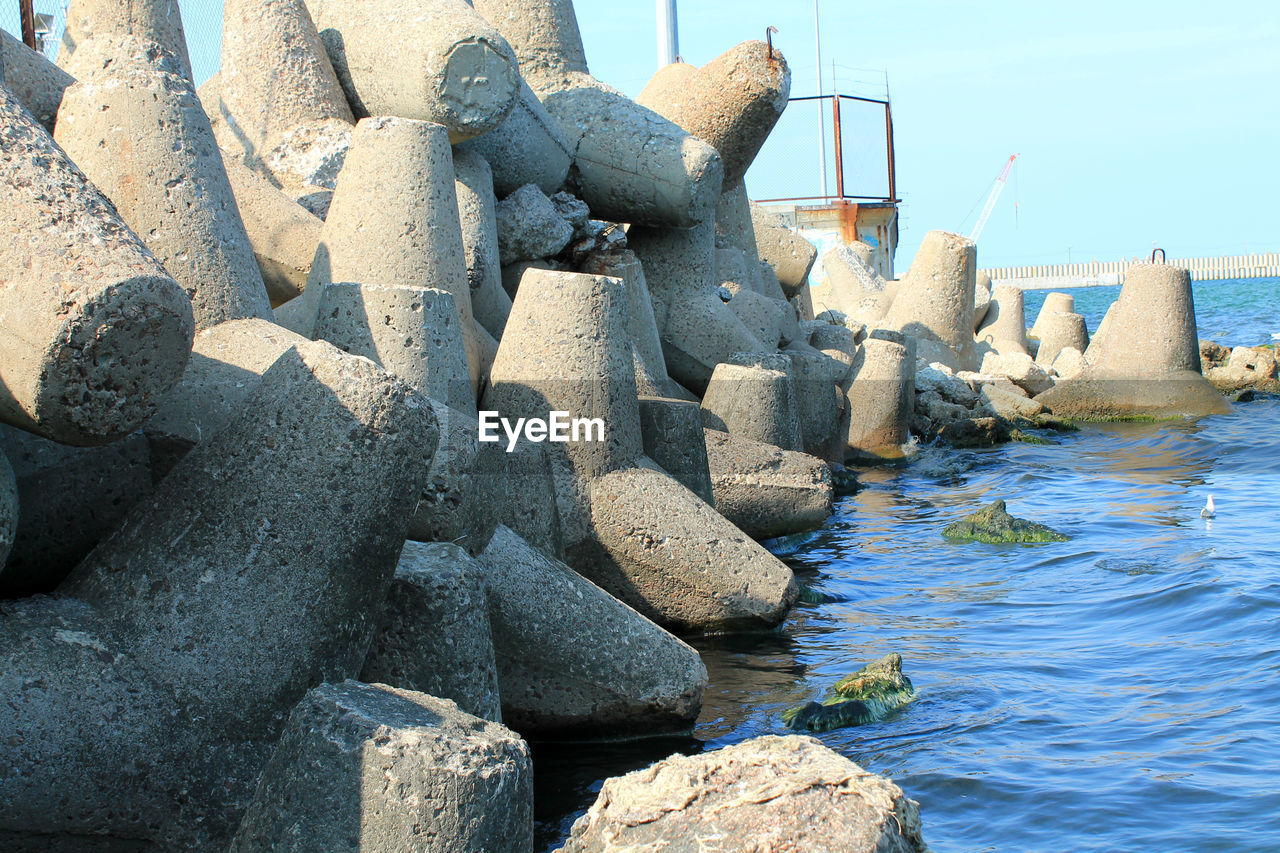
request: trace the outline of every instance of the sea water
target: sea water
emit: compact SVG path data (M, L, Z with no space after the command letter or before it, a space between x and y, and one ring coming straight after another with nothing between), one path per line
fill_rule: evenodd
M936 851L1280 850L1280 399L1238 404L1231 415L1161 423L1089 425L1049 446L1013 444L987 450L924 449L909 466L861 469L862 490L839 501L829 522L787 560L802 580L834 599L823 605L799 605L778 631L696 641L711 675L702 715L691 735L608 744L534 746L540 850L554 849L607 777L637 769L674 752L695 753L765 734L789 734L779 720L783 709L820 697L838 679L890 651L900 652L919 697L880 723L817 735L824 743L874 772L888 775L920 803L925 838ZM1195 293L1200 334L1230 345L1262 343L1280 330L1276 281L1197 283ZM1033 545L955 544L941 538L943 526L1001 497L1014 515L1045 523L1071 536L1070 542ZM1116 289L1077 289L1077 306L1094 329ZM1218 506L1213 520L1199 514L1210 493ZM1029 321L1044 296L1028 292Z

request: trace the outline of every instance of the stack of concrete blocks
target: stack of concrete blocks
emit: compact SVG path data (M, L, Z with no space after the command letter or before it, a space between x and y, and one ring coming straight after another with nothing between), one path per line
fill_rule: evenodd
M1187 271L1163 264L1138 264L1130 267L1120 294L1088 346L1085 365L1079 372L1037 396L1036 400L1059 416L1078 418L1149 416L1158 417L1195 416L1229 411L1229 405L1202 374L1190 277Z
M1074 297L1068 294L1054 292L1047 295L1035 322L1027 334L1038 364L1047 369L1051 368L1061 375L1070 372L1068 364L1081 362L1089 344L1089 334L1084 317L1074 311ZM1061 365L1057 364L1060 356L1064 356Z

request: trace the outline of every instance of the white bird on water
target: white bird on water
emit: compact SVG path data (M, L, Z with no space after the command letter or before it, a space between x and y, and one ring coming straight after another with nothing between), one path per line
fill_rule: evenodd
M1206 519L1210 518L1214 518L1216 513L1214 500L1211 493L1208 497L1205 507L1201 510L1201 517Z

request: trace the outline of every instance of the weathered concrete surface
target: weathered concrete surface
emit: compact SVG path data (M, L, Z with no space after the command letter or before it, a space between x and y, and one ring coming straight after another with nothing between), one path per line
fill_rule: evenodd
M728 522L726 518L660 470L639 467L610 473L591 482L589 499L593 540L570 552L569 562L592 581L654 621L676 632L709 632L759 628L779 622L796 598L796 585L791 570Z
M823 255L823 267L828 277L824 286L811 288L811 295L815 308L822 310L834 309L861 323L877 325L887 312L891 301L887 283L867 263L855 246L840 244ZM858 247L870 248L859 242Z
M304 289L321 236L323 221L295 201L260 174L251 170L235 159L224 160L228 178L257 264L273 308L298 296Z
M797 340L785 350L792 362L792 376L797 402L797 412L802 440L801 451L830 462L843 463L846 432L840 430L845 401L841 387L849 371L849 364L816 350Z
M515 55L507 41L463 0L382 0L356 4L346 0L307 0L339 81L357 118L372 116L394 116L433 122L446 128L451 142L460 142L497 128L509 114L516 99L520 79ZM390 38L385 26L395 27Z
M714 226L707 223L690 229L632 227L628 235L629 245L642 262L651 293L656 325L659 330L665 362L671 377L696 394L704 392L715 368L735 352L764 350L765 346L748 329L716 292Z
M1081 418L1102 417L1202 415L1230 411L1229 405L1202 376L1191 284L1187 271L1162 264L1138 264L1130 266L1120 295L1089 346L1088 366L1072 379L1060 382L1036 399L1058 416Z
M189 355L193 330L190 301L153 255L120 219L114 207L88 180L6 88L0 86L0 226L10 238L0 242L0 404L0 420L65 444L85 445L109 443L135 430L150 416L181 375Z
M789 450L800 451L803 445L790 357L780 354L769 358L768 366L752 366L723 362L715 368L702 401L703 422L706 427Z
M573 227L559 212L548 197L535 185L529 183L496 205L497 232L501 263L505 265L524 260L536 260L556 255L567 246L573 237Z
M1028 341L1025 320L1024 295L1020 288L1009 285L996 285L992 291L986 314L976 333L978 340L992 347L1001 354L1028 353Z
M333 282L369 283L384 286L433 288L453 293L466 348L473 387L479 384L482 345L475 333L450 147L445 129L429 122L392 118L371 118L359 122L326 221L304 295L280 310L280 323L309 338L313 333L324 286Z
M75 52L93 37L130 35L141 40L154 42L176 56L180 64L180 72L190 80L191 68L178 0L132 0L124 4L117 0L69 0L57 63L64 69L79 67L80 59L74 58ZM73 76L80 76L76 71L71 70Z
M511 299L502 285L502 264L500 260L493 173L489 164L479 153L455 145L453 152L455 183L467 274L475 319L495 338L501 338L511 306Z
M644 365L645 373L652 377L664 396L675 396L683 391L668 375L663 348L644 267L634 252L628 249L617 253L599 253L589 256L582 265L582 271L590 274L612 276L622 280L626 296L626 328L631 341Z
M1052 366L1059 353L1066 348L1072 348L1083 353L1088 347L1089 339L1086 322L1083 316L1075 313L1053 312L1047 315L1042 309L1037 319L1040 341L1035 358L1036 362L1042 366Z
M762 206L752 204L751 213L759 258L772 267L784 291L793 296L806 282L817 257L817 249L814 245L790 229L779 215Z
M0 576L14 544L17 531L19 515L19 494L17 481L13 470L4 452L0 452Z
M1041 329L1041 318L1046 318L1055 313L1075 313L1075 301L1072 295L1056 292L1050 292L1046 297L1035 322L1029 331L1030 335L1038 338L1042 336Z
M647 456L683 485L709 505L715 506L699 405L695 402L663 398L641 396L639 400L640 421L644 451Z
M5 843L29 842L31 849L92 850L61 834L91 836L125 845L131 839L157 839L174 806L167 802L173 732L180 721L175 702L112 639L110 629L86 604L72 600L36 596L12 601L0 601L0 730L6 734L0 741L0 830L16 833ZM48 834L40 845L40 833Z
M429 288L334 282L323 288L314 339L328 341L344 351L367 358L403 380L423 395L442 402L460 412L474 414L476 409L462 333L453 295L446 291Z
M705 849L708 839L732 839L739 849L791 851L795 853L924 853L918 807L893 782L864 770L809 736L765 736L697 756L673 756L642 770L606 780L594 806L574 824L570 837L558 853L597 853L625 849L696 853Z
M731 296L728 306L757 341L766 349L776 349L781 341L783 316L779 304L762 296L737 280L725 279L720 283Z
M761 269L763 264L759 256L752 221L750 205L743 180L732 184L726 184L717 205L715 213L715 245L717 249L731 248L742 252L751 282L751 286L763 295L779 296L785 299L792 295L783 293L780 285L777 292L766 290L766 283L761 280ZM668 68L686 67L680 63Z
M59 105L66 88L75 82L73 77L5 31L0 30L0 84L8 87L12 95L51 133L54 129Z
M990 352L983 357L981 372L985 374L1007 377L1010 381L1033 396L1049 390L1053 385L1053 379L1048 375L1047 371L1027 354L1014 352L1006 354Z
M7 563L0 560L0 597L14 597L52 591L92 548L115 529L127 511L153 489L148 442L138 432L103 447L81 448L66 446L8 426L0 426L0 449L8 459L16 479L18 506L16 534L7 540L12 546Z
M975 369L976 363L972 318L976 283L976 245L963 236L932 230L926 236L909 270L902 280L898 293L883 320L883 327L903 332L918 339L921 356L928 354L930 361L941 361L954 369Z
M231 319L272 316L268 296L207 118L189 79L183 74L174 55L153 42L101 35L78 45L75 56L79 80L64 93L55 139L117 207L123 219L146 243L191 298L197 330Z
M427 853L525 853L532 849L532 767L528 746L506 727L464 713L451 701L408 690L350 681L323 684L307 693L293 711L230 849L235 853L269 851L423 851Z
M522 78L511 110L506 119L493 130L459 144L458 149L476 153L488 161L493 170L493 181L496 194L503 198L526 184L535 184L547 195L555 194L564 184L572 162L572 148L537 96Z
M739 44L692 73L681 71L665 77L656 76L637 98L638 103L653 110L714 147L720 154L724 168L724 186L729 187L741 180L787 105L790 89L790 72L781 51L769 48L765 42L752 40Z
M915 404L914 382L915 366L906 347L893 341L870 338L864 342L855 360L850 381L845 389L846 402L842 416L847 453L876 458L901 458L908 440L910 423Z
M478 0L474 5L478 12L508 38L519 60L521 72L536 89L574 73L588 73L585 53L572 0L540 0L530 3L523 0Z
M375 365L322 343L305 343L289 349L268 369L235 418L189 453L145 500L134 506L117 532L97 547L59 589L84 600L106 615L111 631L153 679L173 690L185 708L202 720L197 732L204 744L275 737L288 710L310 686L325 679L352 676L358 672L395 567L437 436L435 417L423 398Z
M504 505L513 501L507 476L509 456L501 443L478 442L478 427L475 410L464 413L432 400L439 428L439 442L431 459L418 506L409 525L408 538L419 541L437 541L453 543L476 555L485 548L500 520ZM541 502L545 502L545 488Z
M812 530L821 526L832 513L833 493L830 469L819 458L713 430L705 430L705 445L717 510L753 539L764 539Z
M404 546L372 644L359 677L365 683L381 683L454 701L467 714L502 723L495 658L483 573L461 548L448 542L423 543L408 541Z
M658 732L687 728L697 717L708 678L697 652L558 561L537 550L506 527L499 527L485 552L477 558L486 580L505 723L528 735L582 737L590 734Z
M1280 393L1280 370L1274 349L1262 347L1250 347L1236 346L1221 363L1210 366L1205 370L1205 376L1219 391L1230 394L1249 389L1270 393Z

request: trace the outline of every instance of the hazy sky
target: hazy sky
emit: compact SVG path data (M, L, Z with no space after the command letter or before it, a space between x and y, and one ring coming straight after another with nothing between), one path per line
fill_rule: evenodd
M956 2L952 0L820 0L824 89L882 98L886 73L894 110L899 195L904 199L897 266L905 269L927 229L968 231L1008 155L1020 153L1017 167L978 246L981 266L1063 262L1149 254L1154 241L1176 256L1280 250L1276 206L1280 197L1280 5L1273 0L1205 2ZM701 65L741 40L763 37L767 25L779 27L774 41L792 64L792 96L816 94L813 0L679 0L680 48L685 60ZM638 93L656 66L654 1L578 0L577 11L592 73L630 95ZM749 174L747 187L754 198L815 195L818 191L817 112L812 106L792 105ZM850 108L844 115L847 191L871 196L884 192L883 113ZM219 0L181 0L197 79L207 77L217 66ZM16 0L0 0L0 27L17 30ZM36 0L37 11L58 6L58 0Z

